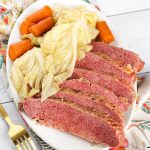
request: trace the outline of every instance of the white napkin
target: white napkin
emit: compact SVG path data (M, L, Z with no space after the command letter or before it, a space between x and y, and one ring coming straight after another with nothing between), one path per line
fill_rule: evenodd
M145 131L140 125L136 125L134 126L133 122L131 125L133 125L133 126L128 129L126 133L126 138L127 136L128 142L129 142L127 148L126 146L126 150L146 150L147 148L150 144L150 142L148 138L150 137L150 131Z

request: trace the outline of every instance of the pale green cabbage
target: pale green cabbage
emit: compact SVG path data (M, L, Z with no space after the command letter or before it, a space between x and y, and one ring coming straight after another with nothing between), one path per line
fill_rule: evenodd
M98 19L97 14L89 12L86 8L82 7L76 7L78 8L60 10L59 14L57 11L57 20L56 24L50 31L46 33L43 37L37 38L30 34L23 37L23 38L27 38L31 39L33 43L40 46L40 48L34 48L26 53L22 56L14 61L12 68L12 79L15 87L17 91L22 98L31 97L37 93L41 91L41 99L44 100L53 95L59 91L59 85L65 80L70 77L73 72L75 65L76 61L81 59L85 57L85 53L90 51L93 47L90 44L91 40L95 39L98 33L95 27Z

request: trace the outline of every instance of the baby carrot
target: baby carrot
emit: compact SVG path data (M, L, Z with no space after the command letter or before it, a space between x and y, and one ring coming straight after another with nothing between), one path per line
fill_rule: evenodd
M27 39L25 40L24 40L20 42L15 43L11 45L10 44L9 51L9 55L10 59L14 61L15 59L21 56L26 52L33 48L33 45L31 44L31 40Z
M52 18L50 17L47 18L43 20L42 20L36 24L29 28L29 32L33 34L35 36L39 36L51 29L54 25L54 22Z
M35 12L27 17L26 19L31 22L36 23L42 20L43 19L44 19L48 17L52 17L52 11L50 7L48 6L44 6L44 7Z
M97 22L96 27L99 31L99 36L100 40L107 44L112 43L110 42L114 41L114 37L107 24L105 21L99 21L101 22Z
M30 22L25 20L25 21L22 22L20 26L20 31L21 35L28 34L29 32L29 27L33 26L35 23Z

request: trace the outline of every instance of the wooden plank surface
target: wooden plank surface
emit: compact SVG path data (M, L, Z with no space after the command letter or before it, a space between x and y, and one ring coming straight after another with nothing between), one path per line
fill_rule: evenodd
M7 93L6 88L5 90L4 85L1 78L0 79L0 103L3 103L12 101L12 99L10 99L9 95Z
M100 5L101 11L107 16L120 15L126 13L128 13L136 11L143 11L149 9L150 9L150 1L148 0L97 0Z
M116 28L117 31L120 32L121 37L124 42L126 43L129 48L130 49L139 54L141 58L145 61L145 68L141 71L144 72L150 72L150 10L145 10L147 11L133 12L134 13L120 15L114 16L109 17L112 22Z

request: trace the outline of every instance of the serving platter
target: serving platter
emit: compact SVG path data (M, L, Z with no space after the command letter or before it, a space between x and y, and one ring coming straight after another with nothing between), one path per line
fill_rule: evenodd
M101 145L93 145L90 143L82 139L77 137L60 131L53 128L47 127L44 126L39 124L33 120L30 119L26 114L22 112L22 115L27 124L31 127L34 132L46 142L52 146L59 150L97 150L101 149L103 150L108 149L108 147ZM43 0L39 0L34 3L27 8L20 16L15 24L10 36L8 44L8 48L10 44L20 41L20 38L19 27L22 21L30 14L37 10L46 5L49 5L52 9L58 6L59 5L63 5L68 8L71 8L77 6L84 6L89 10L93 12L96 12L101 20L105 20L110 28L115 38L115 40L112 44L119 47L127 48L127 47L122 41L119 34L114 27L107 17L106 17L97 9L93 6L81 0L74 0L65 1L59 0L49 0L51 1ZM9 84L15 104L18 108L18 103L20 99L13 85L11 80L10 71L12 64L12 62L8 56L8 50L7 51L7 73ZM125 116L125 130L126 130L132 118L133 113L135 105L135 100L132 105L129 107L128 111L124 114ZM136 83L133 88L134 88L136 92L137 87Z

